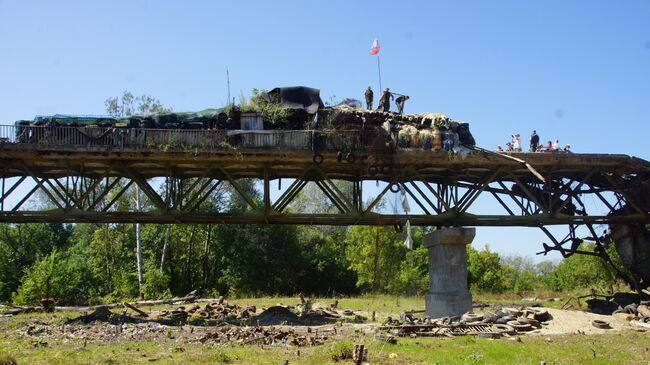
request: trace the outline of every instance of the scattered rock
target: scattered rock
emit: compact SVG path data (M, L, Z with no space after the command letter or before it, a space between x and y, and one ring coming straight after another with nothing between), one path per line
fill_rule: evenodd
M609 322L601 320L593 320L592 323L593 326L600 329L610 329L611 327L609 323Z

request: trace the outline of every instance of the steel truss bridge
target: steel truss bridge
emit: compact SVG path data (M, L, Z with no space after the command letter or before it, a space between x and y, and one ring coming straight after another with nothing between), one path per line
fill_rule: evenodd
M538 227L549 236L551 244L545 246L545 251L556 250L566 255L576 252L577 227L585 227L592 241L599 242L599 234L594 226L618 224L645 225L650 223L650 162L625 155L550 153L524 153L500 154L475 148L466 157L416 149L399 149L392 151L366 147L361 143L348 143L352 157L336 158L341 146L328 143L318 152L323 159L314 158L309 131L279 131L263 134L238 135L237 148L232 148L233 139L224 133L210 130L154 130L120 131L114 128L32 127L17 133L13 126L0 126L0 222L151 223L282 224L317 225L390 225L399 228L408 220L413 226L515 226ZM334 213L299 212L292 204L310 182L337 208ZM226 186L249 205L245 211L233 213L204 206L216 189ZM404 194L412 209L409 214L379 209L381 201L397 194ZM143 194L141 209L120 206L120 198L137 186ZM261 199L250 194L242 185L242 179L253 179L262 189ZM564 225L570 229L566 237L556 238L546 227L550 225ZM342 180L352 184L351 192L344 193L337 182ZM360 139L355 133L340 132L348 141ZM48 203L43 208L43 196Z

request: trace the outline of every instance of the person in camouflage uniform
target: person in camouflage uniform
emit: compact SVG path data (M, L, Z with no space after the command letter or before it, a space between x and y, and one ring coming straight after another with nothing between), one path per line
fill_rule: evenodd
M368 110L372 110L374 94L370 86L368 86L368 87L364 94L367 107Z
M411 97L404 95L402 95L395 99L395 102L398 110L398 114L402 114L403 112L405 101L409 100L410 98Z
M390 106L390 100L395 98L394 97L392 93L390 93L389 88L386 88L382 94L379 100L379 105L378 110L382 110L384 112L389 112Z

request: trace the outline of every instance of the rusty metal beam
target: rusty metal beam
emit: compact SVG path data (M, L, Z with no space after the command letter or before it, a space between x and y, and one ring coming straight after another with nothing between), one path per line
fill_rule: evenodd
M124 168L125 172L131 179L145 194L156 208L162 211L167 211L167 205L150 184L143 177L128 168Z
M60 209L49 211L26 211L0 212L0 222L31 223L57 222L62 223L150 223L157 224L176 223L215 224L263 224L267 224L324 225L344 226L351 225L392 225L409 219L412 226L510 226L539 227L543 225L594 224L609 224L638 222L648 224L648 219L637 214L624 216L589 216L569 217L489 215L457 214L450 212L438 215L375 214L304 214L272 213L267 216L262 212L249 212L241 214L168 211L165 215L158 212L109 212L65 211Z

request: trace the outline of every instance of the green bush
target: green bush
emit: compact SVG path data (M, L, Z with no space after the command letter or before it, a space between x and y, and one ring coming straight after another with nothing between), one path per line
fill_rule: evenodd
M375 291L391 291L399 272L401 263L405 256L407 251L403 243L404 239L403 235L396 233L392 227L355 226L348 229L345 239L347 245L345 253L351 270L357 274L357 287L364 289L371 289ZM377 237L379 237L379 251L377 251ZM375 271L375 258L377 263L377 267Z
M169 280L168 276L162 273L158 270L154 269L146 272L143 277L144 281L142 287L142 293L145 299L160 299L164 298L171 297L171 293L169 289Z
M428 288L428 252L427 248L421 246L406 252L405 259L401 262L398 275L394 283L390 286L391 292L396 294L411 295L421 294L427 292Z
M137 277L137 273L133 271L123 271L114 272L112 280L113 290L104 298L104 302L111 303L127 300L139 297L139 287Z
M476 250L470 246L467 247L468 263L468 279L471 290L481 292L486 292L500 293L506 290L506 276L499 256L496 252L491 252L487 246L480 251Z
M277 124L286 120L290 114L290 110L284 107L278 98L271 98L270 102L262 98L261 96L267 92L263 89L259 90L257 89L253 89L252 93L253 95L247 104L244 97L242 100L242 110L254 110L266 121L273 125Z
M331 348L328 352L328 356L333 360L337 362L340 361L351 360L353 357L353 353L354 343L347 341L339 341L334 343L333 343Z
M79 247L75 247L66 252L61 252L55 249L48 255L39 258L26 272L21 281L21 285L16 293L11 297L16 304L35 304L42 298L54 298L58 304L67 305L85 304L95 297L95 291L92 285L94 281L91 270L85 255Z
M523 269L525 270L520 271L516 276L511 290L516 293L520 293L536 289L537 276L531 271L527 269Z
M617 276L613 269L599 257L579 254L575 254L561 261L556 270L548 275L552 276L546 279L554 290L571 290L579 288L596 288L603 289L608 288L617 283ZM580 245L580 249L586 251L593 251L595 247L591 242Z

